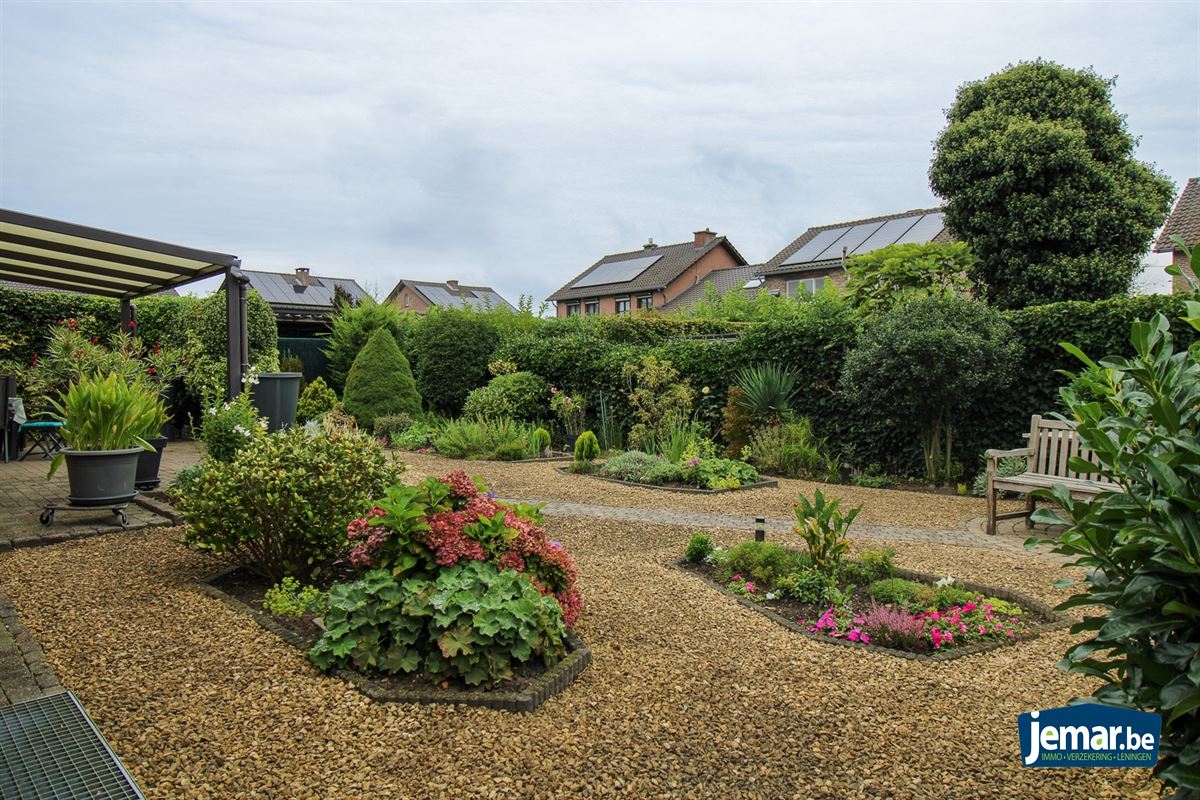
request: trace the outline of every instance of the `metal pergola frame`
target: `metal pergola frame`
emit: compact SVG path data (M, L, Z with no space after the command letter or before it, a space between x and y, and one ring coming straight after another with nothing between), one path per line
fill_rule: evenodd
M238 394L248 365L248 342L246 308L247 280L241 271L241 261L236 256L180 246L0 208L0 277L47 288L115 298L120 301L122 330L132 331L136 317L134 299L225 273L228 344L227 390L230 399Z

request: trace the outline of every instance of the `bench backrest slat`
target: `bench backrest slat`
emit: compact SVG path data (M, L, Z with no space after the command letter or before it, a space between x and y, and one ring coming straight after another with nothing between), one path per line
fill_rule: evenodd
M1078 478L1100 483L1110 483L1108 479L1096 474L1081 474L1070 467L1070 458L1077 457L1099 464L1096 455L1082 444L1072 424L1059 420L1046 419L1034 414L1031 418L1029 445L1034 451L1029 461L1028 471L1038 474L1073 479Z

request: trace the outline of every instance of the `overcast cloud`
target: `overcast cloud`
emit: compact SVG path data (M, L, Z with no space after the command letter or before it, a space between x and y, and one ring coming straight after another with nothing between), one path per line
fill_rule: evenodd
M1140 141L1139 158L1153 163L1178 185L1200 173L1200 11L1199 3L961 4L723 4L549 5L24 3L0 2L0 203L6 208L239 255L247 268L285 270L308 265L314 273L347 276L385 294L402 277L492 284L514 302L520 293L542 298L605 253L685 240L705 225L726 235L751 262L763 262L808 226L937 204L926 183L931 146L958 84L1040 56L1118 78L1113 98Z

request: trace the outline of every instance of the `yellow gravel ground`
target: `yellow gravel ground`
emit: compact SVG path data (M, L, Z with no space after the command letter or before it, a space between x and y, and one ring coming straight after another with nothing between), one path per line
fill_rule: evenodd
M966 520L986 515L986 505L983 498L815 483L808 481L780 479L778 487L705 495L646 489L556 472L568 462L510 463L454 460L432 455L404 453L400 456L408 465L408 480L415 481L428 475L442 475L460 469L483 479L503 497L532 498L637 508L668 508L685 511L789 517L800 493L811 496L819 488L827 496L841 498L843 510L862 504L861 521L918 527L961 528ZM1015 510L1020 506L1012 501L1001 504L1006 510Z
M8 553L0 557L0 581L67 687L76 691L150 798L513 798L640 797L787 798L1121 798L1153 796L1156 786L1145 770L1026 769L1019 765L1016 716L1023 711L1057 706L1092 689L1088 681L1061 673L1053 666L1072 638L1067 632L947 663L925 664L825 644L795 635L669 567L691 530L559 517L549 520L549 531L576 555L588 608L578 628L594 650L594 664L564 692L528 716L478 709L374 704L338 680L321 676L294 650L197 587L214 562L177 544L178 529L128 533ZM1053 601L1063 595L1050 587L1062 571L1052 564L1018 554L899 543L900 564L1000 584ZM717 538L730 545L739 534L723 532Z

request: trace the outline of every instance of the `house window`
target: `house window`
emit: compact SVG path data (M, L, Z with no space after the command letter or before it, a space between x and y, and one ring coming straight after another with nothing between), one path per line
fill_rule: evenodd
M584 313L587 315L594 315L599 314L599 300L597 299L587 300L584 307Z
M566 316L575 316L580 314L580 303L577 301L566 303Z
M654 308L652 295L640 295L637 299L637 306L638 310L647 310Z
M617 314L628 314L630 311L630 298L628 296L621 298L617 298L615 301L615 309Z
M406 293L403 298L403 304L405 308L410 307L411 303L411 296Z
M812 295L821 290L825 283L825 278L814 278L791 280L787 280L787 295L790 297L798 297L802 292L807 295Z

